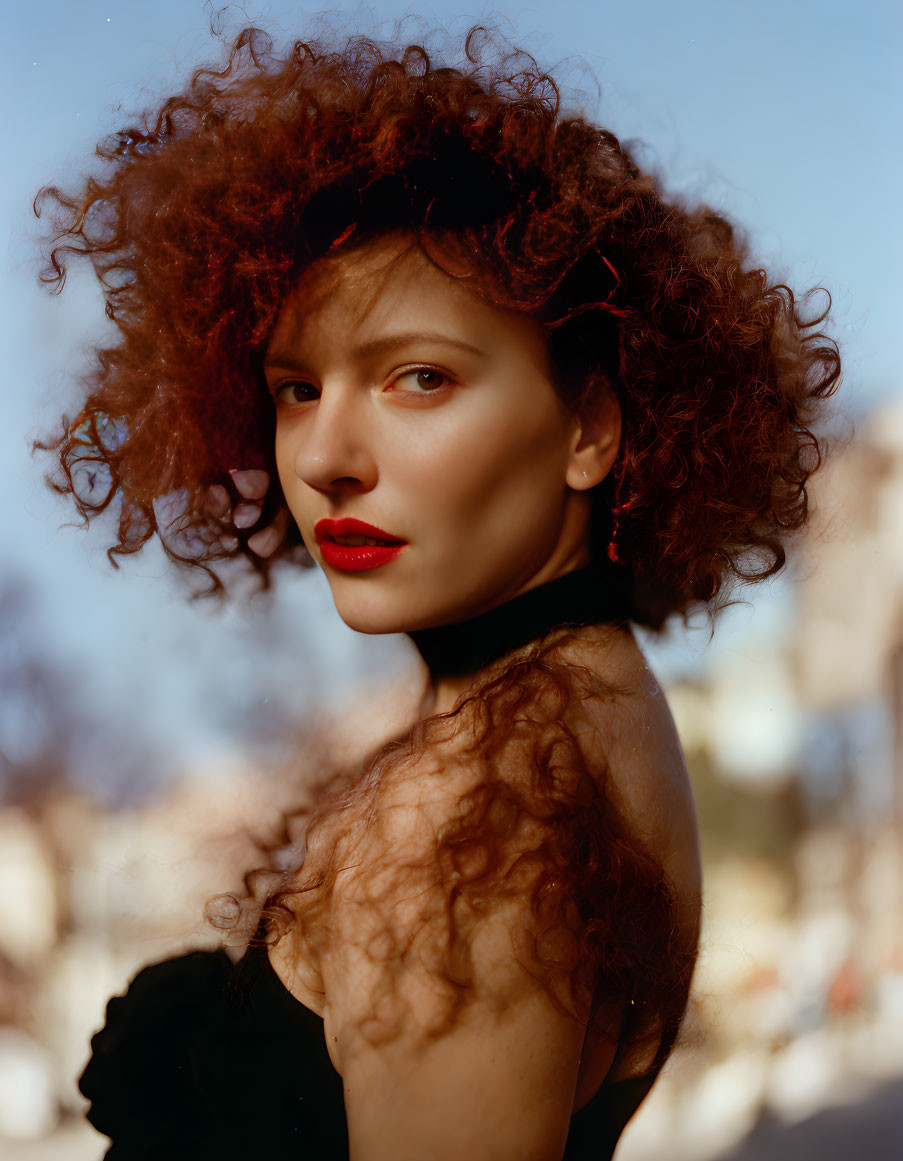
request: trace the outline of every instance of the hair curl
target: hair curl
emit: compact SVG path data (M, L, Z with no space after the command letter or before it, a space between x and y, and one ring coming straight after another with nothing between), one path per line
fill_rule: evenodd
M807 482L823 450L812 428L841 371L835 343L818 330L828 311L807 318L806 301L747 261L747 248L723 216L668 199L611 132L562 111L557 84L525 53L494 52L479 29L469 33L460 69L434 61L421 46L384 46L356 36L335 47L297 41L281 56L263 32L250 27L237 35L224 66L197 69L185 89L99 145L103 168L73 194L45 187L34 208L54 203L54 233L42 279L60 290L70 258L88 257L98 275L119 341L98 349L83 408L45 448L58 451L57 490L71 495L86 520L117 503L119 531L109 559L138 550L156 533L172 560L207 570L211 592L223 589L215 566L230 558L245 557L267 585L274 561L300 555L274 470L272 405L261 383L262 355L281 303L310 264L331 249L352 248L388 231L404 231L439 265L450 252L469 256L469 277L491 302L531 312L546 327L560 391L577 407L591 404L592 390L611 385L620 395L626 431L615 470L596 490L592 550L609 554L629 573L635 620L653 627L700 601L718 608L736 581L767 578L784 566L784 538L807 521ZM229 474L234 469L266 469L271 478L256 525L236 530L208 490L217 484L237 499ZM274 553L260 556L253 534L273 522L285 532Z
M624 776L586 742L596 711L637 696L634 684L618 685L567 659L567 649L580 630L560 627L489 667L451 712L427 718L379 749L360 769L328 771L309 803L285 815L277 840L264 845L270 861L244 876L244 893L221 895L207 904L209 922L241 943L295 941L294 960L317 966L335 941L360 946L375 972L366 989L365 1035L374 1043L391 1040L403 1028L435 1038L453 1026L463 1008L486 995L486 984L473 962L474 935L487 918L516 900L516 919L505 918L515 940L521 980L539 980L556 1008L610 1040L608 1004L624 1006L619 1035L619 1072L655 1077L674 1046L686 1005L697 952L698 898L683 897L625 812L613 783ZM427 1016L411 1017L404 979L420 965L428 968L436 1006ZM436 810L436 795L455 804ZM350 922L340 917L353 899Z

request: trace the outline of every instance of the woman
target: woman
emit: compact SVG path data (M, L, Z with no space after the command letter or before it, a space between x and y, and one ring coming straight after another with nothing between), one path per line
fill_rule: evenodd
M273 565L306 556L326 571L340 616L363 633L410 633L429 673L419 715L356 770L337 773L303 821L301 845L280 853L281 871L237 908L258 926L255 944L234 971L224 955L199 954L146 970L111 1008L81 1085L116 1158L238 1155L473 1159L606 1157L668 1055L686 1002L698 935L700 872L692 797L670 714L628 628L725 601L731 580L770 577L784 565L783 537L806 522L806 483L820 456L809 426L839 378L837 353L784 287L771 285L720 216L668 202L611 134L561 110L556 87L527 57L481 58L481 34L470 35L463 69L435 65L421 48L383 49L359 39L331 49L299 42L281 57L259 31L244 31L223 68L198 71L185 91L101 147L105 170L72 196L53 189L58 228L47 280L61 286L68 257L87 253L101 280L120 341L101 351L83 410L60 434L58 484L88 517L118 505L117 554L135 552L156 533L171 557L224 587L216 568L242 558L268 583Z

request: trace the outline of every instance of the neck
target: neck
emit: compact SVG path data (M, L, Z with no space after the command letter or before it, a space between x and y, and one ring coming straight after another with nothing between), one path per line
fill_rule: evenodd
M430 692L427 696L429 712L442 712L452 706L459 695L467 689L479 671L492 662L562 624L585 624L626 620L629 615L628 594L623 571L607 564L587 566L561 576L519 594L508 601L472 618L409 633L430 671Z

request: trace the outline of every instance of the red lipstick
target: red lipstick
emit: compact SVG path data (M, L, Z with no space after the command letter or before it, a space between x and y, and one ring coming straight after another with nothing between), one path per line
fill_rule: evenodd
M353 518L346 517L338 519L323 518L316 523L314 533L325 564L342 571L354 572L371 570L382 566L398 556L407 542L375 526ZM347 543L347 538L363 537L380 542L375 544Z

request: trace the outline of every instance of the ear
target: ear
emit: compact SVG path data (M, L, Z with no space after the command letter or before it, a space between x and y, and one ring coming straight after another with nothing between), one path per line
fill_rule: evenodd
M585 491L599 484L610 472L616 459L620 443L622 419L620 406L614 392L607 385L598 391L575 418L574 436L566 474L566 482L574 491Z

